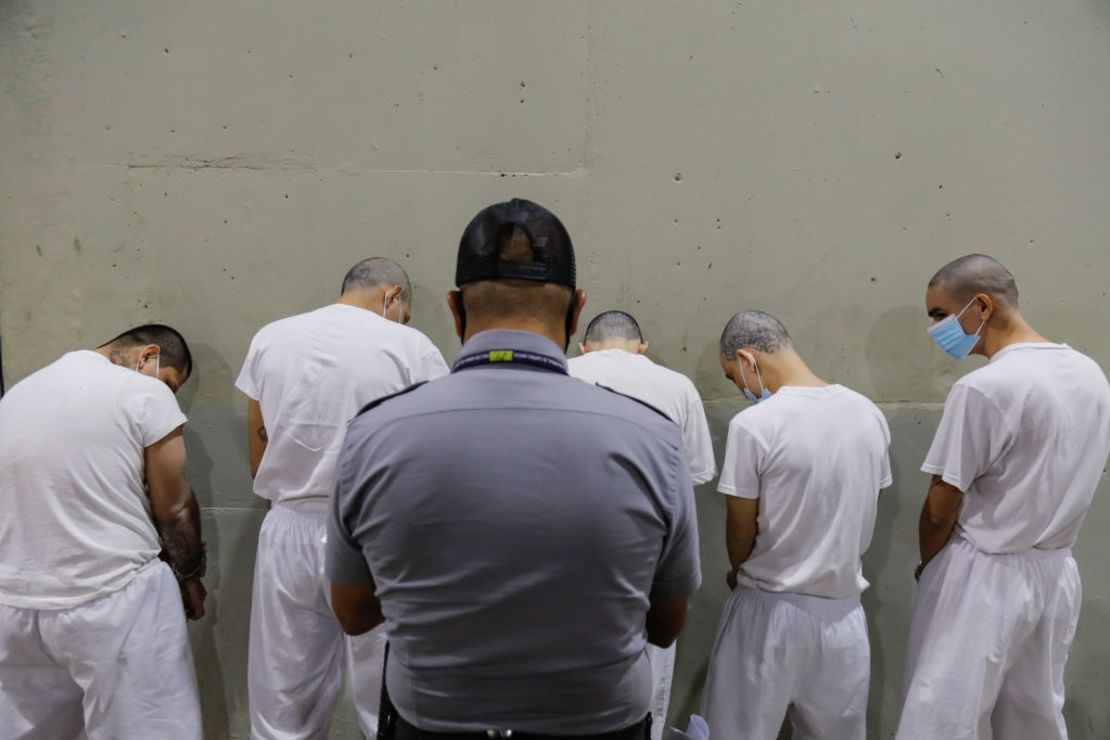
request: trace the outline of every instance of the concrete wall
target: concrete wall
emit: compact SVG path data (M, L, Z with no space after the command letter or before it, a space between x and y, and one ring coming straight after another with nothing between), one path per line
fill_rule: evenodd
M333 3L0 0L0 330L9 385L73 347L96 345L130 324L157 319L179 326L195 345L200 371L182 392L195 485L202 498L212 561L210 616L192 629L210 738L247 737L244 678L250 577L262 504L249 493L243 400L231 386L252 334L263 322L330 301L347 266L372 253L399 257L416 277L415 322L451 357L457 351L441 296L450 286L454 245L466 220L483 205L517 195L538 199L561 214L575 237L591 310L619 306L641 317L657 359L696 378L719 437L738 406L717 367L715 341L726 317L742 307L763 307L784 319L817 372L876 398L892 421L896 486L884 495L875 543L865 561L875 661L871 718L874 737L888 737L896 719L902 652L913 591L917 513L926 480L917 472L949 383L976 363L954 364L929 345L922 306L924 280L948 258L971 251L993 252L1016 271L1034 324L1110 366L1107 235L1110 231L1110 4L1105 0L880 1L752 0L722 2L474 0L470 2ZM1075 738L1110 738L1108 683L1110 615L1109 504L1096 502L1078 551L1087 594L1069 670L1067 715ZM723 502L708 486L699 493L707 578L680 646L675 714L695 707L724 592ZM355 735L346 713L334 736Z

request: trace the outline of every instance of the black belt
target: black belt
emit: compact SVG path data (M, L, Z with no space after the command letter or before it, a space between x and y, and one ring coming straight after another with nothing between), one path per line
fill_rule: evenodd
M644 721L627 728L611 732L591 735L559 736L521 732L493 730L486 732L440 733L422 730L413 726L398 715L396 723L395 740L489 740L489 738L510 738L514 740L595 740L650 740L650 716Z
M379 713L377 740L489 740L489 738L511 738L515 740L570 740L574 738L578 740L651 740L651 717L650 712L645 720L624 729L600 734L573 736L559 736L511 731L511 730L500 731L496 730L458 733L439 733L422 730L408 723L396 710L391 700L386 683L386 668L389 658L389 643L387 642L384 650L381 698Z

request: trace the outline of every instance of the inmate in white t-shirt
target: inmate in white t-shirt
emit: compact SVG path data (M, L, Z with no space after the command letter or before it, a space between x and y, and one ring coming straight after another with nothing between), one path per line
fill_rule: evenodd
M437 347L422 333L367 310L343 304L335 304L274 322L261 329L254 337L235 387L259 403L269 442L254 481L254 493L273 502L322 512L335 485L337 460L350 419L366 404L412 385L446 375L449 371Z
M568 370L572 376L593 384L599 384L647 403L665 414L680 427L689 460L692 478L695 485L706 483L717 473L710 434L701 399L693 383L686 376L657 364L644 355L632 353L621 349L607 349L590 352L568 360Z
M860 561L872 538L880 489L892 484L888 453L890 433L884 416L869 399L841 385L821 387L783 387L770 398L737 414L730 423L725 457L718 490L729 495L759 500L758 533L751 556L739 567L738 583L767 591L796 593L831 598L846 598L859 595L867 587Z
M1033 548L1052 549L1072 547L1110 454L1110 383L1095 361L1061 343L1021 343L1004 347L984 366L957 380L946 401L943 415L922 471L941 476L945 482L965 492L956 527L978 549L992 553L1013 553Z
M145 487L145 450L187 422L172 392L163 382L111 363L106 357L91 351L75 351L64 356L15 385L0 402L0 603L13 607L45 610L71 608L126 586L141 566L157 556L161 549Z

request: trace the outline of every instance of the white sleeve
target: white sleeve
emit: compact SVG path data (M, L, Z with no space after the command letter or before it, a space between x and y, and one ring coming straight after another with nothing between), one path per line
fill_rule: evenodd
M710 433L702 402L693 390L694 396L688 403L687 414L683 430L683 437L689 460L692 480L695 485L700 485L708 482L715 476L717 471Z
M259 346L258 334L252 340L242 367L235 384L236 388L253 400L260 400L260 384L257 376L259 351Z
M965 384L957 384L950 392L945 404L943 414L932 444L922 468L924 472L941 476L944 481L966 493L976 479L985 473L1011 446L1014 437L997 407L980 392Z
M767 450L743 424L734 420L729 429L724 460L718 485L718 492L747 499L760 499L760 478Z
M441 353L430 340L425 338L418 348L419 353L413 365L410 369L409 383L413 384L430 381L448 375L450 371Z
M882 453L880 476L880 489L889 488L893 483L891 464L889 451L891 440L891 435L888 423L882 412L876 408L876 412L884 437L884 443Z
M149 447L162 440L169 434L186 423L187 419L181 410L174 395L167 386L160 381L153 378L141 379L137 375L134 381L127 384L128 392L131 396L131 409L140 431L142 447Z

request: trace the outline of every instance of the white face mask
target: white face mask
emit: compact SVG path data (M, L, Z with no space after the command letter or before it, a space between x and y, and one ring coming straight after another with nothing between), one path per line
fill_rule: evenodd
M159 379L160 371L160 354L156 356L156 371L153 378ZM141 374L143 374L141 370L142 361L140 357L140 361L136 364L135 370Z

